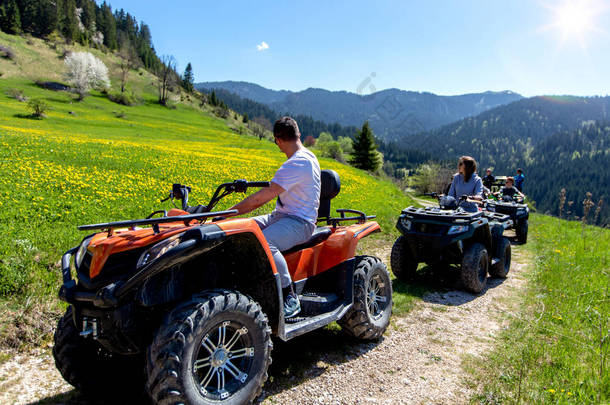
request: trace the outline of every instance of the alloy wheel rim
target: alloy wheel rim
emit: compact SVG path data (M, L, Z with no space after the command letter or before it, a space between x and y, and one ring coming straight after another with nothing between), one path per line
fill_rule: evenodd
M379 275L375 274L368 282L366 294L366 304L370 315L375 321L381 318L385 309L387 301L386 292L387 287Z
M211 327L203 337L194 354L192 366L193 377L199 388L201 395L208 399L223 400L228 398L240 390L247 382L254 360L254 348L250 334L247 328L238 322L232 321L223 321Z

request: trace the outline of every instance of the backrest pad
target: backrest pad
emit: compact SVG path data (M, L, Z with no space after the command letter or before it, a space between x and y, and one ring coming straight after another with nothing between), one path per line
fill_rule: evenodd
M321 183L320 204L318 212L318 218L330 218L330 201L339 194L341 185L338 173L333 170L321 170Z

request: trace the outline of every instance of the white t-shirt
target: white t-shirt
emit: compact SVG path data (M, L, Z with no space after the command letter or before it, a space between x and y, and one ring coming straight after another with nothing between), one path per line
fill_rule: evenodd
M282 164L271 181L282 187L285 191L280 194L275 210L276 212L299 217L313 224L317 223L316 222L319 205L321 186L321 179L319 162L313 153L305 148L301 148Z

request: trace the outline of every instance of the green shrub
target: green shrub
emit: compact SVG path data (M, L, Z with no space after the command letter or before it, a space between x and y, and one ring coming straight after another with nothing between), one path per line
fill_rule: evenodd
M23 102L27 101L27 97L25 97L22 91L18 89L14 88L10 88L4 93L8 96L17 100L21 102Z
M36 118L42 118L46 117L45 113L49 108L49 106L44 100L40 99L32 99L28 102L28 106L32 111L32 116Z
M11 257L3 259L0 263L0 296L4 297L15 294L20 294L25 292L29 267L26 261L19 257Z
M119 92L108 92L107 96L109 100L122 105L128 106L132 106L138 104L138 100L135 94L126 92L121 93Z

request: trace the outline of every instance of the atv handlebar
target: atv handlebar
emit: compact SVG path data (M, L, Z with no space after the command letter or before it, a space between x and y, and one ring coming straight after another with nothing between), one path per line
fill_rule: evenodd
M210 212L221 199L230 194L236 192L240 192L245 193L249 187L269 187L271 182L265 181L261 181L249 182L244 179L239 179L232 182L222 184L218 186L207 206L202 206L203 208L202 212ZM191 187L177 183L172 185L172 190L167 198L161 200L161 202L176 198L181 200L182 210L187 212L188 206L188 197Z
M206 209L207 212L211 211L216 204L223 198L228 195L235 192L240 192L245 193L249 187L269 187L271 182L265 181L261 181L249 182L243 179L239 179L229 183L224 183L218 186L211 199Z
M477 198L473 198L476 196L461 195L459 199L460 202L468 202L473 203L478 205L482 205L484 201Z
M270 182L268 181L260 181L258 182L248 182L248 187L268 187L270 186Z

